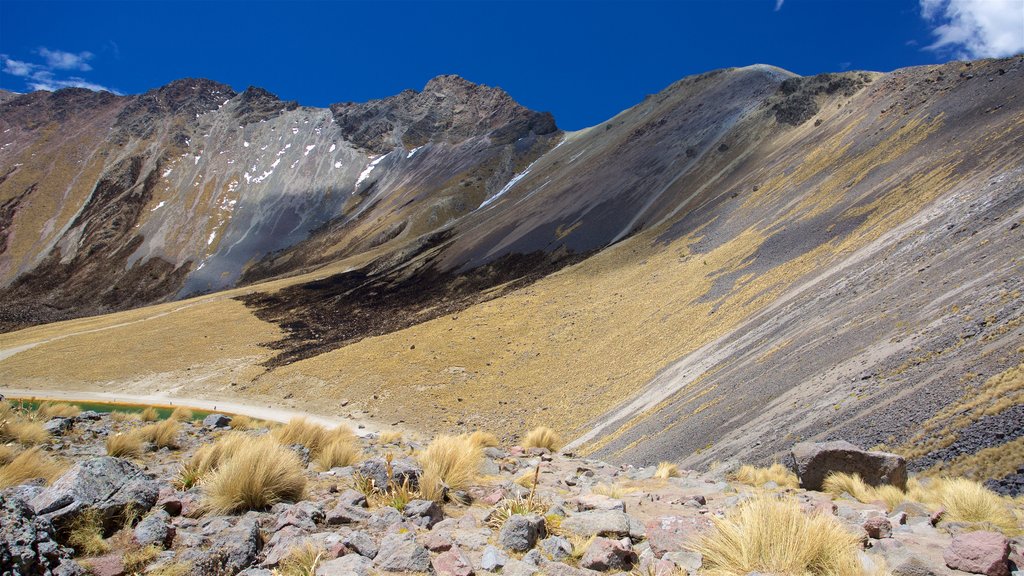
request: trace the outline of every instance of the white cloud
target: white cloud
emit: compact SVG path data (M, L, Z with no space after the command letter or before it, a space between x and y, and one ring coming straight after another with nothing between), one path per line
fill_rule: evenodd
M784 4L784 0L776 0L775 4L774 11L779 11L783 5Z
M927 49L953 51L958 57L971 58L1004 57L1024 52L1024 0L920 0L922 16L935 26L932 31L937 38Z
M86 62L95 56L90 52L84 51L76 54L59 50L50 50L42 46L37 52L46 60L47 68L62 70L90 71L93 68Z
M5 54L0 54L1 70L7 74L24 79L26 88L30 90L41 90L54 91L64 88L77 87L97 91L103 90L118 94L118 91L87 80L80 76L64 76L65 71L74 71L87 72L92 70L92 66L86 62L94 57L93 53L85 51L74 53L42 47L35 52L44 60L40 63L16 60Z

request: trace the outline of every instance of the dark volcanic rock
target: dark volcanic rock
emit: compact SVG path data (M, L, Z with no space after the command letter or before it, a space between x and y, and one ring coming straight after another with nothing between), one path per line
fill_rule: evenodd
M10 491L2 491L0 495L0 572L14 576L49 573L51 570L55 571L63 564L68 564L65 572L72 573L71 549L62 547L53 540L54 530L48 519L35 516L34 510L23 500L19 498Z
M130 461L112 457L100 457L77 464L29 503L37 514L60 526L86 509L94 509L99 512L107 528L113 527L118 519L130 508L135 512L146 512L156 504L160 486L143 473L141 469Z
M830 473L837 472L859 475L865 482L873 486L888 484L904 489L907 481L906 462L902 457L892 453L864 451L845 440L821 443L798 443L791 449L796 473L800 480L802 488L821 491L823 482Z
M296 109L299 104L295 101L283 101L273 93L261 88L250 86L237 97L237 105L234 114L240 125L250 124L273 118L284 112Z

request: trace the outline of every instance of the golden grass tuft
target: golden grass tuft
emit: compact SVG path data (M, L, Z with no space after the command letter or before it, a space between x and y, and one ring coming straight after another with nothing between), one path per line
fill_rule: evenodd
M362 456L362 452L359 444L354 437L339 437L325 445L316 459L317 463L322 470L326 471L332 468L350 466L358 462Z
M131 574L141 574L149 564L151 564L160 554L161 548L156 545L150 545L145 547L137 547L126 551L122 558L123 565L126 573Z
M230 421L229 426L232 430L246 431L250 430L269 429L273 429L273 424L264 420L255 419L246 415L234 415Z
M105 441L106 453L110 456L122 458L137 458L141 457L143 449L143 440L137 432L128 432L109 435Z
M963 478L938 478L931 481L927 487L916 492L923 504L945 508L943 521L988 523L1011 536L1019 534L1022 529L1013 511L1014 502L991 491L978 482Z
M41 444L46 442L51 438L44 428L42 422L30 420L24 420L15 416L10 418L0 421L0 442L9 442L14 441L27 446Z
M496 447L500 445L498 438L493 434L488 432L477 430L468 435L470 440L482 448L491 447Z
M545 448L553 452L557 451L562 445L562 439L555 431L547 427L541 426L533 429L526 435L522 442L523 448Z
M213 443L200 446L191 457L181 468L175 483L178 487L186 490L198 484L202 478L214 470L223 462L227 461L244 444L249 441L249 437L240 433L230 433L223 436Z
M731 475L732 480L752 486L759 487L769 482L775 482L779 487L788 488L799 488L799 480L795 474L785 467L778 463L774 463L766 468L747 465L741 466L736 472Z
M141 419L139 413L133 413L121 411L110 411L110 417L113 422L119 422L136 421Z
M48 483L56 479L64 470L64 466L55 461L38 447L34 447L24 451L14 457L0 468L0 489L20 484L26 481L42 477Z
M620 499L626 495L637 492L639 490L633 487L629 487L616 483L609 484L599 483L591 488L591 493L605 496L616 499Z
M301 499L305 491L306 480L303 467L297 455L291 450L279 444L271 437L265 436L258 438L243 437L233 448L232 453L201 481L209 508L217 513L226 514L249 510L261 510L279 502L293 502Z
M401 431L393 430L388 430L381 432L378 438L378 443L382 445L389 444L397 444L401 442L403 438L403 434Z
M273 430L272 435L283 445L301 444L307 448L313 457L317 457L325 445L338 438L354 437L352 430L346 426L340 425L334 429L330 429L315 423L310 422L303 417L293 419L283 426Z
M822 514L805 515L796 501L760 496L742 503L728 512L725 518L712 517L713 528L691 547L703 555L703 574L711 576L740 576L753 572L784 574L842 576L861 576L861 570L857 555L860 546L858 538L845 530L835 518Z
M0 467L9 463L21 452L14 446L7 444L0 444Z
M45 401L40 403L36 411L39 418L46 420L56 417L63 417L70 418L78 416L81 412L80 408L67 403L56 403L49 401Z
M844 493L848 494L858 501L865 503L883 502L888 510L892 510L901 503L909 499L907 494L897 487L890 485L884 485L876 487L866 484L858 474L832 473L823 481L823 491L839 496Z
M169 417L169 419L181 422L184 422L192 420L194 415L191 409L184 407L176 407L172 412Z
M81 513L70 523L67 542L78 554L86 556L94 556L106 553L110 550L110 544L103 539L103 524L99 513L96 509L88 508Z
M177 420L169 419L158 423L147 425L137 431L141 438L153 444L155 448L168 448L175 449L179 447L178 438L181 428L180 424Z
M660 479L667 479L680 476L681 474L677 464L664 461L659 463L655 472L654 477Z
M191 563L183 562L173 562L162 564L146 571L146 576L190 576L194 571Z
M420 491L423 498L440 501L444 498L444 486L453 491L465 489L477 479L478 472L483 456L482 448L468 436L449 436L443 435L435 438L419 456L419 460L424 469L420 482Z
M278 568L275 573L278 576L315 576L317 567L326 554L326 551L312 542L307 541L301 545L295 546L290 549L285 557L280 563Z
M493 530L498 531L509 517L516 515L539 515L543 516L548 507L546 503L532 498L524 498L520 496L510 498L506 498L500 501L494 508L488 518L488 524Z
M160 419L158 411L152 406L148 406L138 414L140 420L147 422L155 422Z

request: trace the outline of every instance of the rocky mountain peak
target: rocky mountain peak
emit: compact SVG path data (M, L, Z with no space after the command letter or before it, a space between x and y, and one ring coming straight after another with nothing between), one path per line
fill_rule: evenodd
M230 86L206 79L185 78L175 81L137 96L125 108L119 116L118 125L133 136L144 137L151 133L155 118L163 116L175 116L190 117L216 109L237 94Z
M286 111L295 110L299 104L295 101L283 101L276 95L262 88L250 86L237 97L237 107L234 113L240 124L250 124L275 117Z

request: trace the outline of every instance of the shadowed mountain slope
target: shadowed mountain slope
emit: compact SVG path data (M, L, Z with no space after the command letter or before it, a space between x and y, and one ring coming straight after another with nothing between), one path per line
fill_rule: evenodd
M1022 418L1024 199L1024 63L1018 58L905 69L886 74L856 72L802 78L768 65L722 70L682 80L600 125L574 133L556 132L550 117L519 108L504 94L443 76L420 92L326 111L296 107L255 89L225 96L210 112L172 115L160 125L201 122L186 148L208 133L232 146L176 149L161 165L140 215L169 210L162 223L126 216L132 227L94 233L82 217L56 238L111 238L88 253L38 255L39 240L16 246L51 266L119 249L118 275L162 256L152 286L174 286L148 301L238 285L243 287L178 302L0 335L0 376L18 387L65 386L255 399L435 431L482 427L511 435L532 424L549 424L575 439L574 448L606 459L646 463L672 458L693 465L739 457L745 461L776 459L796 439L845 438L868 446L883 443L912 457L917 468L952 467L1012 484L1018 461L997 455L1024 453ZM10 255L8 292L28 302L40 285L56 304L68 286L52 271L26 284L33 267ZM98 170L111 190L145 190L144 169L122 159L121 173ZM123 122L130 100L105 96L86 131ZM203 162L224 163L202 175L222 195L193 192ZM171 231L188 227L189 248L171 253ZM24 179L3 188L5 203L31 183ZM1 105L4 111L30 96L51 107L54 96L25 95ZM251 124L235 125L243 100ZM128 280L138 303L150 296ZM189 213L186 204L219 207Z

